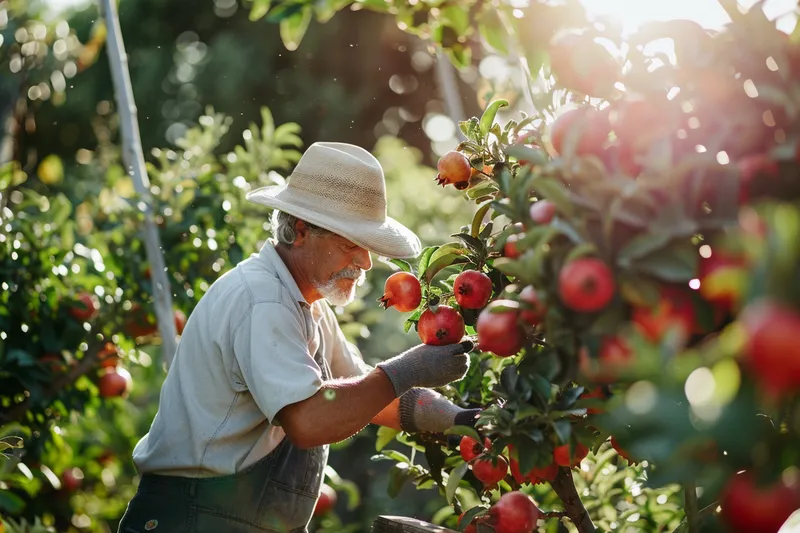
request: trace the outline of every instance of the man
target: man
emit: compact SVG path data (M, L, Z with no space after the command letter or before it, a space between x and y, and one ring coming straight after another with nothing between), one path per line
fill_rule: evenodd
M250 201L272 207L274 240L220 278L202 298L189 319L160 395L159 409L148 434L138 443L132 456L142 479L119 527L120 533L140 533L145 531L198 533L305 532L322 484L329 444L350 438L370 422L408 431L443 431L455 424L471 424L478 411L460 409L430 389L461 379L467 370L470 341L447 346L417 346L372 368L351 351L326 300L341 306L353 300L358 282L371 267L370 252L389 257L415 257L421 249L417 236L387 215L384 176L378 160L360 147L338 143L315 143L304 154L286 185L259 189L247 194Z

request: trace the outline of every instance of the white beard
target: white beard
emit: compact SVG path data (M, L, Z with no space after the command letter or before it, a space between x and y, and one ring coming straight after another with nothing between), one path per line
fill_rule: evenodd
M336 306L344 306L350 303L355 299L357 286L361 286L365 282L366 276L365 271L359 269L357 274L354 270L341 271L326 283L316 286L316 288L322 296L332 304ZM341 278L356 279L356 283L352 284L350 289L342 289L337 282Z

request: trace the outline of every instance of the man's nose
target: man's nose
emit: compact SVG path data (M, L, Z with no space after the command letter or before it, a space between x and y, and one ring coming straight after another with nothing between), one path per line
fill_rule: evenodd
M362 270L367 271L372 268L372 263L369 251L363 248L359 248L354 256L353 264Z

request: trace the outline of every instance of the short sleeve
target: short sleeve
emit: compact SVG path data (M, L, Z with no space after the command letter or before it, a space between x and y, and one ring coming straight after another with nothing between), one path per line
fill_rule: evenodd
M304 400L314 395L322 387L322 375L319 367L309 351L302 317L280 303L257 303L236 333L234 341L234 352L244 380L256 403L269 421L273 422L276 414L287 405Z
M364 361L357 347L351 343L347 341L332 310L326 303L322 303L322 317L320 321L320 328L325 348L325 355L330 364L333 378L346 378L367 374L374 369Z

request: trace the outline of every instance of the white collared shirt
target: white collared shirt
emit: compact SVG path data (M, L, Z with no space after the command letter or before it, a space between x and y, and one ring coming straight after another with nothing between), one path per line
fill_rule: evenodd
M254 254L217 280L202 298L189 317L174 359L161 391L158 410L148 434L139 441L133 452L133 459L139 473L205 477L233 474L253 464L273 450L285 436L284 431L271 423L281 408L313 396L322 386L321 370L312 357L320 348L335 379L367 373L372 369L362 360L354 346L346 341L333 312L325 299L309 305L272 244L269 240L258 254Z

